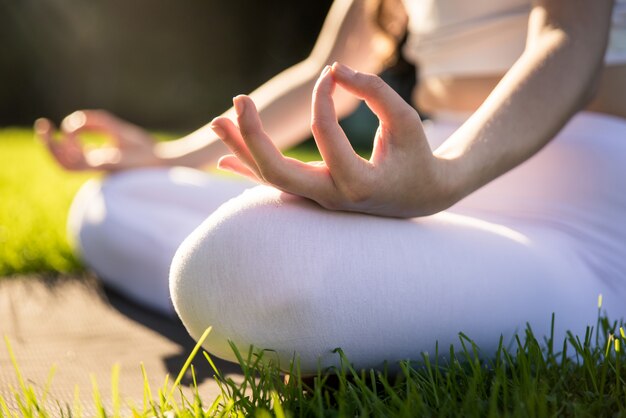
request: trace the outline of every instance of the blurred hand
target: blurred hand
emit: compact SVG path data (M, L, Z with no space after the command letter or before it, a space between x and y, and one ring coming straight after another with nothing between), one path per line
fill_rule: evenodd
M336 64L323 70L313 91L311 128L324 162L306 163L283 156L263 130L255 105L248 96L239 96L234 99L238 126L225 117L216 118L210 126L234 154L221 157L217 165L221 168L236 172L260 182L272 185L281 190L309 198L328 209L360 212L384 216L401 217L423 216L447 209L453 202L446 161L434 156L427 142L419 116L416 111L376 75L356 72L343 65ZM336 84L365 101L379 119L380 124L374 139L374 148L369 162L356 154L338 123L332 97Z
M142 128L120 119L105 111L95 110L84 110L75 112L66 117L61 124L61 139L54 138L56 129L53 123L47 119L42 118L37 120L34 127L36 136L44 142L52 155L61 166L68 170L75 171L95 170L110 171L116 171L135 168L161 165L161 160L155 155L155 139ZM79 139L79 134L85 132L95 132L104 134L111 139L111 144L107 146L89 149L82 144Z

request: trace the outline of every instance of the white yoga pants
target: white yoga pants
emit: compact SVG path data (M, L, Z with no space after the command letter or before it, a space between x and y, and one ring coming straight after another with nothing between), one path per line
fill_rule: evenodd
M112 175L101 182L90 182L78 193L70 214L69 229L85 261L105 282L140 303L165 313L172 313L172 304L193 337L198 338L209 325L213 328L203 347L218 357L234 360L228 339L245 352L249 346L272 350L285 369L296 355L303 373L315 373L319 368L338 364L340 358L332 350L340 346L356 367L379 367L386 361L421 358L421 352L433 354L436 342L444 353L452 343L458 346L458 332L463 332L476 342L485 356L493 352L502 334L506 344L529 323L537 335L548 335L552 313L556 314L556 337L562 339L565 329L584 334L585 325L595 325L598 294L603 294L603 308L614 320L626 315L626 121L591 113L579 113L548 146L527 162L469 196L449 210L430 217L403 220L324 210L311 201L234 179L183 168L139 170ZM457 128L459 123L439 122L427 127L433 147Z

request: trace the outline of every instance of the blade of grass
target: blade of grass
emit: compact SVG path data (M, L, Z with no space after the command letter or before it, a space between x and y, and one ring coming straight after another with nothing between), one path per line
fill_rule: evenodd
M175 389L179 384L188 368L194 358L211 331L212 327L210 325L198 340L194 348L190 354L187 359L174 382L172 389L166 399L166 403L169 403Z

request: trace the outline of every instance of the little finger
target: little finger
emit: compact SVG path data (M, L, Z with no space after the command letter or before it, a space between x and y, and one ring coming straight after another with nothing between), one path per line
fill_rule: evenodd
M239 158L231 154L229 154L222 157L218 160L217 167L220 169L229 171L243 176L248 178L253 181L261 183L262 181L255 172L248 168L248 166L242 162Z

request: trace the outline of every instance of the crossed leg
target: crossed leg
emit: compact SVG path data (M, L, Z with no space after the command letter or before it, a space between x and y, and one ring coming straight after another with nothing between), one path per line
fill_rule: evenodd
M338 364L338 356L331 351L340 346L357 367L379 367L383 362L419 358L422 351L433 351L435 342L446 348L457 340L461 330L475 340L487 355L494 350L501 334L509 338L529 322L540 336L549 332L551 313L556 313L559 336L567 329L583 332L584 325L593 323L597 313L595 300L605 289L576 258L558 233L539 230L529 225L499 225L445 212L426 218L403 220L323 210L312 202L260 186L247 192L222 206L184 241L173 261L170 279L171 293L176 309L192 336L198 338L208 325L214 328L205 343L205 348L219 357L234 360L228 339L244 350L251 346L274 350L285 369L297 352L303 373L315 373L319 368Z

